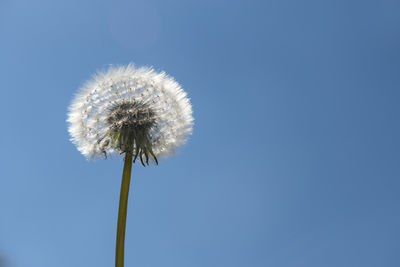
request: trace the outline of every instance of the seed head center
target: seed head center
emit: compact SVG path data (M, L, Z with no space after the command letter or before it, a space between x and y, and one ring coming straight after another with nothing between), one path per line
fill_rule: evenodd
M154 112L146 104L135 101L130 102L124 102L115 106L110 109L107 121L111 128L113 132L118 132L134 136L140 132L147 131L154 125L155 119Z
M135 152L134 163L138 155L143 166L144 162L142 157L144 154L147 165L149 162L150 155L154 160L157 164L158 163L157 159L153 152L150 134L151 128L155 126L156 122L155 112L146 104L138 101L131 101L118 104L112 107L108 112L107 121L109 128L108 134L97 142L102 143L101 150L105 153L106 147L111 146L116 148L121 151L121 153L131 152Z

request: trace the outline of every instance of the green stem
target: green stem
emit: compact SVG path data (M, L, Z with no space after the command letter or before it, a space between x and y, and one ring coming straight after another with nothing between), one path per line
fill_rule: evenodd
M119 206L117 228L116 242L115 263L115 267L124 267L124 247L125 233L126 223L127 209L127 205L129 190L131 176L132 160L132 151L130 151L125 153L124 165L121 185Z

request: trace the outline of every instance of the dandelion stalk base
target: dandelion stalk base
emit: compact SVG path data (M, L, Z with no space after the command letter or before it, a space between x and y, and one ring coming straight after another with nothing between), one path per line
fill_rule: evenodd
M120 197L118 214L117 229L116 240L115 263L115 267L124 267L124 250L125 232L126 226L127 208L127 204L130 184L132 164L132 150L125 153L124 165L121 184Z

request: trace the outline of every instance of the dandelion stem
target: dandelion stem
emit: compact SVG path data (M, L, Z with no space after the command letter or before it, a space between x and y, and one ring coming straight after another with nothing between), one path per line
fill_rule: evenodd
M126 224L127 210L127 205L129 190L131 176L132 160L132 150L125 152L124 166L121 185L119 207L118 214L117 229L116 242L115 263L115 267L124 267L124 245Z

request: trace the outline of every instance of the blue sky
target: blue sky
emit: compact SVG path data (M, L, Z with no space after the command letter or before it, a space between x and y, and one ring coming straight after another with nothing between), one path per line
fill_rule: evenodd
M400 266L400 194L400 128L399 124L400 106L400 3L394 0L300 1L288 0L258 1L213 0L193 1L160 0L120 1L38 1L0 0L0 118L1 122L0 229L0 255L10 267L113 266L116 224L122 160L117 159L88 162L70 142L65 121L67 108L76 90L97 70L106 68L110 64L125 64L132 62L168 72L180 82L191 98L195 120L194 132L189 141L175 156L162 161L159 166L146 168L135 165L129 202L125 254L126 266L208 266L253 267Z

